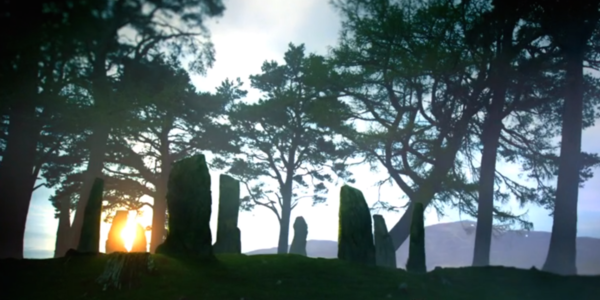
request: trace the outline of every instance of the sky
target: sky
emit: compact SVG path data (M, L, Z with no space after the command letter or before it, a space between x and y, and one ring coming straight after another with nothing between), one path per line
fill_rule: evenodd
M267 59L282 62L289 43L300 44L305 43L306 51L326 55L329 48L336 45L341 24L338 12L325 0L225 0L226 10L223 17L208 23L216 53L216 62L204 77L194 76L192 82L202 91L213 91L225 79L241 78L249 92L248 101L256 100L260 95L257 91L250 89L248 76L260 73L261 64ZM48 200L53 191L45 188L40 188L33 193L27 221L24 244L24 257L29 258L48 258L53 256L58 220L54 218L54 210ZM338 222L339 185L330 187L327 203L313 207L308 199L293 210L291 223L298 216L303 216L308 224L308 240L337 240ZM241 230L242 252L277 247L279 229L276 216L266 208L259 207L252 211L240 213L238 226ZM600 238L600 202L595 195L600 195L600 175L589 180L579 192L578 235ZM357 183L352 185L361 190L370 205L379 198L398 206L405 204L406 200L401 199L402 193L398 187L386 185L379 190L374 183L387 177L384 169L370 171L368 165L351 168ZM539 207L531 206L521 209L513 203L508 205L513 212L526 212L536 231L551 231L552 221L548 211ZM585 152L600 152L600 125L584 130L582 148ZM427 209L425 219L426 225L472 219L448 209L443 217L439 217L433 209ZM218 183L219 173L211 171L213 202L211 225L214 241L218 211ZM518 180L519 167L500 162L497 167L506 175ZM403 216L401 212L381 212L389 229ZM137 221L144 226L151 224L151 211L144 211ZM101 251L104 251L104 244L110 225L103 223L101 227ZM293 237L293 230L290 230L289 242Z

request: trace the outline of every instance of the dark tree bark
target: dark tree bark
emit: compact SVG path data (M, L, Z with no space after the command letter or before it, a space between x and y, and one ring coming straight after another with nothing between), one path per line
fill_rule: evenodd
M167 200L166 200L168 180L170 174L173 161L170 151L170 147L169 134L172 130L173 122L172 116L168 115L162 128L160 139L161 170L158 182L155 186L155 194L153 208L152 226L150 246L150 252L155 253L156 248L164 241L165 235Z
M104 155L106 150L110 127L108 124L101 124L105 121L98 121L99 124L96 126L91 138L90 158L85 173L85 177L77 205L75 215L70 232L71 234L71 247L76 248L72 245L78 245L83 223L84 211L87 204L87 196L91 191L94 178L102 178L102 169L104 165Z
M102 178L102 171L104 164L104 158L107 147L108 138L111 128L107 119L103 118L103 112L107 109L107 105L110 95L108 80L105 67L106 57L106 53L101 51L97 54L95 58L92 83L93 87L95 106L101 113L94 122L93 132L91 137L90 152L89 160L85 172L83 185L79 195L79 200L77 204L75 215L70 232L71 232L71 247L76 248L79 243L79 239L83 222L84 211L87 204L87 197L91 191L92 186L95 178Z
M422 203L416 202L413 207L413 211L411 213L413 217L412 219L410 239L409 252L409 256L406 265L406 270L410 272L421 273L427 272L426 259L425 239L424 216L424 208Z
M431 173L429 177L425 180L423 185L410 196L410 203L400 219L392 228L389 233L392 239L395 250L398 250L410 234L410 229L412 221L412 212L414 208L413 202L417 201L423 204L423 209L426 209L433 199L435 195L440 189L444 180L454 163L456 157L466 133L468 123L471 117L478 109L475 105L465 112L462 119L459 121L452 137L448 143L447 147L441 150Z
M581 149L583 105L583 53L567 53L567 68L566 77L567 81L566 94L563 112L563 124L562 128L558 178L557 184L555 205L551 238L547 257L543 267L544 271L567 275L573 275L577 273L576 264L577 213Z
M488 113L484 122L481 137L483 145L480 172L478 198L478 209L473 261L473 266L485 266L489 265L493 223L494 197L494 187L497 155L504 113L504 107L506 100L506 91L509 78L508 70L509 70L513 52L513 32L518 18L512 16L507 20L505 19L502 28L502 35L499 40L497 46L497 58L494 65L492 86L491 87L493 91L492 102L489 108ZM495 8L499 10L506 8L497 6ZM499 18L506 18L502 13Z
M9 115L8 136L6 142L6 146L0 165L0 229L0 258L23 258L23 243L26 221L35 179L32 179L34 169L37 144L39 137L39 127L36 123L36 105L38 98L38 73L39 49L30 49L24 54L23 61L20 65L22 79L22 84L19 88L18 98L11 106Z
M20 106L17 111L11 114L7 144L0 167L0 193L1 197L0 222L0 245L0 258L23 258L23 243L26 221L33 189L33 185L31 180L38 136L34 122L35 107L27 105Z
M66 198L61 199L59 215L59 220L55 245L55 252L54 257L56 258L65 256L66 253L69 248L70 215L70 208L69 210L70 203L70 199Z
M551 238L547 257L543 267L545 271L566 275L577 274L576 261L577 215L579 180L579 173L582 167L581 151L583 104L584 61L587 45L597 27L600 16L600 0L575 2L563 0L556 3L552 6L544 2L539 3L549 13L543 16L542 26L553 38L563 52L566 64L565 80L566 78L565 97L562 115L562 127L558 177Z
M166 199L167 189L167 185L169 173L164 171L161 174L160 182L156 188L153 207L152 226L150 245L150 252L155 253L157 247L164 241L165 235L166 215L167 203ZM166 179L162 178L166 176Z
M288 175L286 184L282 188L282 207L280 223L280 231L279 236L277 254L287 254L289 249L289 228L291 215L292 189L292 177Z
M482 132L483 148L480 171L477 223L475 239L473 262L473 266L485 266L489 265L493 222L494 196L494 187L497 153L502 126L502 120L501 115L504 102L504 91L500 91L498 98L494 97L496 102L492 104L490 114L484 122L484 129Z

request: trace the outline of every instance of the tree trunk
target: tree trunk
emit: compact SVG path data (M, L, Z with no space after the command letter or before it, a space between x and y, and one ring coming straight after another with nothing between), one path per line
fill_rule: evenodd
M39 134L32 118L35 114L35 109L31 106L27 111L11 113L6 149L0 167L0 192L1 198L0 229L0 258L23 258L23 242L26 223L33 187L31 180L38 138Z
M410 229L412 222L412 212L414 209L414 202L410 200L410 202L401 218L392 228L389 232L389 234L392 239L394 250L397 251L407 238L410 234ZM423 202L424 206L424 210L430 201L426 201L428 202Z
M493 75L492 89L493 93L492 100L488 113L484 122L481 138L483 145L479 180L477 225L476 230L473 261L473 266L488 266L490 262L490 255L493 224L494 194L494 188L497 154L502 127L504 109L510 64L512 57L513 32L516 25L516 20L507 21L503 27L502 36L497 47L497 58L495 62L492 66Z
M547 257L543 267L544 271L567 275L577 274L576 261L577 209L579 181L579 173L581 165L581 151L583 104L583 53L567 53L566 86L566 95L563 109L561 143L555 205L551 238Z
M66 253L69 248L70 215L70 198L66 197L61 200L59 216L59 221L57 231L55 246L55 252L54 257L56 258L65 256Z
M104 158L111 129L109 112L112 108L110 106L111 102L110 97L111 90L107 75L106 65L107 56L106 49L99 47L95 53L93 65L92 82L94 104L94 108L97 113L94 117L93 129L90 146L90 155L84 177L84 181L79 196L79 200L77 204L74 219L70 230L71 236L71 242L70 247L74 249L78 247L82 227L85 208L93 185L96 178L102 178L102 171L104 164Z
M424 208L421 202L414 202L412 214L411 232L410 236L409 255L406 265L406 270L410 272L421 273L427 273L425 239L424 216Z
M502 119L501 117L505 94L505 90L500 93L499 98L493 100L488 117L484 123L484 128L482 133L483 147L480 171L479 186L477 223L474 249L473 266L489 266L490 258L491 241L493 221L494 195L494 187L497 153L502 126Z
M96 178L102 178L102 170L104 163L104 157L110 130L110 126L104 120L98 120L92 135L91 140L90 157L85 174L83 186L80 192L74 219L70 230L71 238L70 248L76 249L76 248L79 243L83 221L84 213L94 180Z
M425 182L414 194L414 200L412 197L408 206L401 218L392 228L389 233L393 243L395 250L398 250L410 234L410 229L412 221L412 212L414 208L413 202L417 201L423 203L423 209L426 209L433 199L435 195L440 188L451 167L454 165L454 160L462 142L467 126L469 117L464 119L457 129L455 138L451 139L445 151L440 155L436 161L438 162L434 167L430 175Z
M153 207L153 214L150 247L150 252L155 253L156 248L164 241L165 235L165 228L167 217L166 213L167 207L167 201L166 197L168 188L168 183L173 161L170 151L169 133L171 132L173 124L173 119L170 113L167 113L161 131L161 135L159 136L160 142L161 172L158 180L159 182L155 185L156 191Z
M38 83L37 79L39 50L27 49L33 52L22 59L27 63L22 63L23 73L23 85L20 89L19 99L11 106L5 152L0 163L0 239L0 258L23 258L23 242L27 216L33 189L32 176L35 163L35 158L39 136L39 128L36 121L36 108Z
M289 249L289 229L291 214L291 202L292 194L291 190L292 183L287 184L287 182L282 191L282 199L283 203L282 207L280 223L280 231L279 236L277 254L287 254ZM287 181L291 181L291 176L290 179Z
M161 181L156 188L156 195L154 199L152 221L152 227L150 245L150 252L155 253L157 247L164 241L164 237L166 220L166 214L167 204L166 195L167 191L168 173L166 179L161 177Z

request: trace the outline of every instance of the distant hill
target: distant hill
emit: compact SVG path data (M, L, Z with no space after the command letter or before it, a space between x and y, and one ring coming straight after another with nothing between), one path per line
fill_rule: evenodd
M456 267L469 266L472 261L475 235L475 223L467 221L438 224L426 227L426 245L427 265L430 270L437 266L446 267ZM534 266L541 270L546 257L550 239L550 232L532 231L528 232L508 231L502 234L494 236L492 240L491 265L500 265L528 269ZM600 275L600 239L584 237L579 237L577 241L577 263L578 273L582 275ZM307 244L307 253L309 257L337 258L337 241L309 240ZM396 254L398 268L404 268L408 255L408 243L404 243ZM259 254L269 254L276 253L276 248L268 248L245 253L250 255Z

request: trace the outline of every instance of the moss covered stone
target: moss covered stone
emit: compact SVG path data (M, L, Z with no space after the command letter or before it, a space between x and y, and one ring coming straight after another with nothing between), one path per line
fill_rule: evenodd
M381 215L373 215L374 229L374 235L376 255L376 265L386 267L393 268L397 268L396 261L396 257L394 248L393 243L386 226L385 221Z
M341 189L340 195L339 218L338 249L338 259L370 265L375 265L375 249L373 241L371 218L370 212L364 197L361 191L350 186L344 185Z
M240 232L237 226L240 202L240 188L239 181L227 175L220 175L219 182L219 209L216 241L213 247L215 253L232 253L237 254L241 253L241 249Z
M300 255L307 256L306 248L307 242L307 236L308 232L307 227L307 223L303 217L300 216L296 218L293 226L294 230L294 235L292 243L289 252L291 254L296 254Z
M77 251L82 252L99 252L101 215L102 211L103 190L104 182L101 178L96 178L93 184L85 209L83 222Z
M174 163L168 181L167 204L169 215L169 231L167 237L163 243L157 247L156 253L171 255L202 256L208 258L213 256L210 225L211 207L211 179L204 155L196 155Z
M410 235L409 256L406 265L407 271L419 273L425 273L427 270L426 265L425 242L424 215L424 207L422 203L416 202L413 207Z

